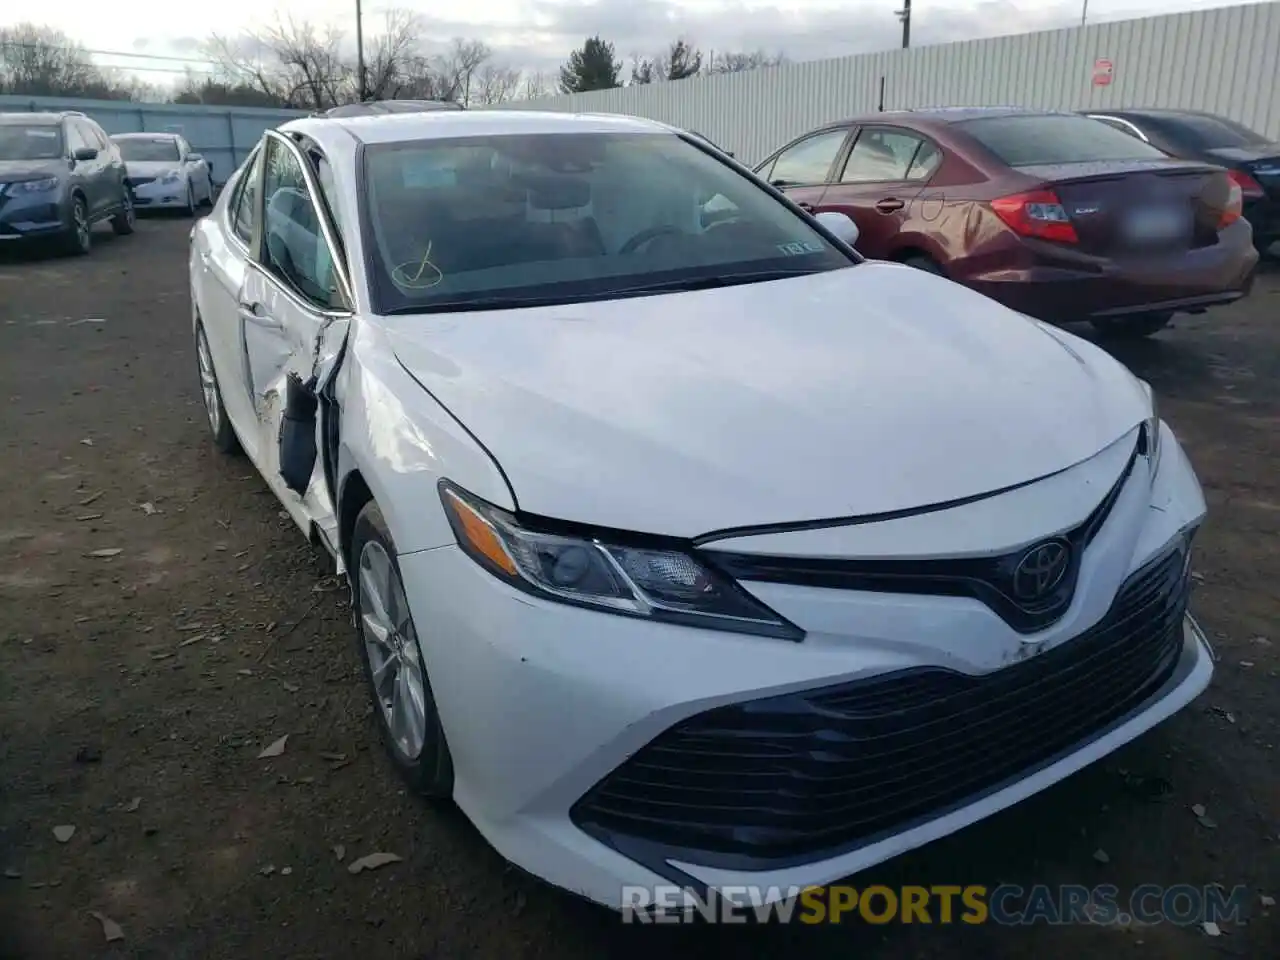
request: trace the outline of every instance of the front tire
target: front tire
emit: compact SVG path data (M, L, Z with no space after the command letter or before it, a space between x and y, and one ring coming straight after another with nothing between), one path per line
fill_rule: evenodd
M214 445L222 453L232 455L241 452L241 446L225 410L205 331L202 323L197 323L196 336L197 360L201 391Z
M89 220L87 203L82 196L77 195L72 199L71 220L63 241L64 251L71 255L78 256L89 254L92 246L91 225Z
M406 598L395 546L384 518L375 501L368 502L357 516L352 534L350 571L353 611L359 639L360 654L372 698L375 718L385 749L403 779L418 793L435 799L448 799L453 793L453 764L429 682L426 663Z
M112 218L111 222L114 233L119 236L126 236L134 233L136 222L136 213L131 188L125 184L123 191L121 211Z
M189 179L187 183L185 215L190 218L196 218L198 210L197 203L195 199L194 190L192 183Z
M1139 339L1151 336L1168 326L1174 314L1168 312L1161 312L1106 320L1094 320L1090 322L1101 337L1119 340L1128 340Z

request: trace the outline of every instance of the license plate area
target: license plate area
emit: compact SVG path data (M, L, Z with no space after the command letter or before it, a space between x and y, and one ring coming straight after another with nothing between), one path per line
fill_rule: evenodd
M1128 245L1147 248L1185 244L1191 240L1194 224L1194 219L1189 205L1183 204L1162 203L1134 206L1126 211L1121 221L1120 230L1123 238Z

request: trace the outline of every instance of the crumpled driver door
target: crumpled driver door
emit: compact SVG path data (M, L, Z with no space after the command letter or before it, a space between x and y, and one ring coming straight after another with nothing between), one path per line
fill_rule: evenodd
M310 162L287 137L271 131L268 135L258 256L248 265L237 306L246 380L260 432L258 466L295 520L309 533L315 528L337 544L334 502L324 471L323 440L326 416L336 416L336 406L323 403L343 352L351 315L350 286L326 210L315 199L320 191Z

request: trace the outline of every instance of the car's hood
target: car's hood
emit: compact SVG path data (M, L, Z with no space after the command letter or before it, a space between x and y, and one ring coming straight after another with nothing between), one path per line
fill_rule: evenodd
M55 159L48 160L0 160L0 183L21 182L65 174L68 170L67 162Z
M1143 388L1123 367L1096 347L1024 317L942 278L894 264L869 262L849 269L774 282L580 305L385 319L393 348L402 365L488 447L506 473L521 511L607 527L691 537L723 529L889 513L978 496L1046 476L1090 458L1149 415Z
M126 162L127 175L137 177L159 177L171 172L176 173L180 172L180 165L177 160L171 161L130 161Z

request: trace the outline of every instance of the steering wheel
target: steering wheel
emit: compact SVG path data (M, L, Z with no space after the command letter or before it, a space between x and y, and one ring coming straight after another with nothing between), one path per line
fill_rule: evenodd
M619 255L629 255L636 252L640 247L662 236L675 234L684 235L685 231L673 224L663 224L644 229L627 240L619 249Z

